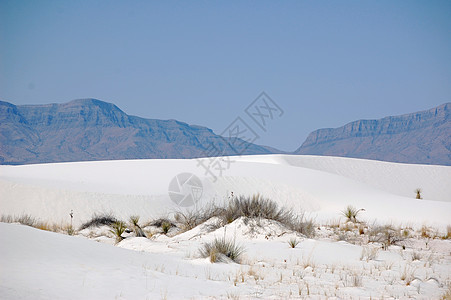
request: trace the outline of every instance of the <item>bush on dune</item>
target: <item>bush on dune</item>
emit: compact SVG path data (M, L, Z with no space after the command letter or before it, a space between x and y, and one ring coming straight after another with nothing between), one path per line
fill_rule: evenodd
M99 214L95 213L88 222L83 223L80 227L80 231L81 230L92 227L98 227L106 225L106 226L110 226L116 222L119 221L110 213L105 213Z

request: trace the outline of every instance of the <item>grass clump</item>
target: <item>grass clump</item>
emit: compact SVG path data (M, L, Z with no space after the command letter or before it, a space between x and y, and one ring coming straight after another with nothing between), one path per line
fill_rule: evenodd
M181 231L187 231L201 224L214 217L224 216L226 211L223 207L219 207L215 205L211 204L202 209L193 210L189 210L184 212L180 211L175 213L175 217L174 218L176 222L180 224Z
M32 227L37 227L38 220L30 215L26 214L22 214L22 215L15 217L14 220L15 223L20 223L20 224Z
M282 208L278 207L277 203L269 199L265 198L258 194L251 197L246 197L242 196L235 198L231 201L226 209L225 213L226 221L229 223L241 217L254 218L261 218L278 221L282 223L286 223L288 219L291 219L291 213Z
M288 242L288 243L291 248L295 248L300 242L297 238L293 237L295 238L291 238Z
M315 225L312 219L310 219L306 220L303 215L299 216L292 216L291 218L287 218L285 222L286 223L281 223L283 224L292 230L299 233L304 235L309 238L311 238L315 236Z
M258 194L251 197L241 196L233 199L225 209L223 217L225 223L229 223L241 217L252 218L261 218L276 221L288 228L294 231L302 234L308 237L313 237L315 234L315 227L312 220L305 220L303 215L298 216L283 208L279 208L276 202L261 196Z
M112 229L110 231L116 238L116 243L118 243L124 239L125 238L121 235L125 232L126 228L126 224L124 222L120 221L117 221L112 224L111 225Z
M315 226L312 220L305 220L303 215L298 216L289 211L284 208L279 208L276 202L257 194L250 197L243 196L235 197L227 204L220 206L212 204L202 210L183 212L177 212L175 215L175 221L179 224L182 231L187 231L212 218L217 216L218 220L211 227L215 229L230 223L240 218L253 219L264 219L276 221L283 225L289 229L302 234L308 237L313 237L315 234Z
M111 213L107 214L108 213L97 214L95 213L88 222L83 223L80 227L80 231L81 230L92 227L96 227L105 226L103 225L111 226L118 221Z
M228 240L225 236L222 238L216 238L211 242L205 243L199 250L201 257L205 258L209 257L212 263L224 261L228 259L238 263L240 262L240 257L244 252L244 248L236 244L235 240Z
M352 205L348 205L345 210L342 211L342 215L346 217L347 221L347 222L358 223L360 222L357 219L358 214L366 209L357 209L353 206Z

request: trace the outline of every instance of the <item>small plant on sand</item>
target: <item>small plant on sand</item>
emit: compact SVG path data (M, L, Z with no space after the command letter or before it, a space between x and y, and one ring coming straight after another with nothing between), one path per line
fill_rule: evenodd
M360 212L365 211L365 209L361 208L362 209L357 209L353 206L352 205L348 205L345 210L342 211L342 215L346 217L347 218L347 222L358 223L357 216L358 216Z
M167 221L163 222L162 221L161 227L163 231L164 234L167 234L171 228L172 226L173 225L169 222L165 222Z
M124 239L122 236L126 229L126 225L124 222L120 221L116 221L111 225L112 229L111 228L110 232L113 233L116 238L116 243L118 243Z
M418 189L415 189L416 199L422 199L421 192L422 194L422 190L420 188L416 188Z
M288 241L288 243L291 248L295 248L300 242L296 237L292 238Z
M401 280L405 282L406 286L409 286L411 283L415 278L415 272L416 270L406 265L404 268L404 270L400 277Z
M134 233L135 233L136 237L146 237L146 235L142 229L139 224L139 221L140 217L138 216L130 216L130 224L132 228Z
M421 233L421 237L424 238L431 238L431 229L429 228L425 225L424 224L421 228L420 233Z
M378 251L379 253L380 248L376 247L364 246L362 250L361 256L360 259L362 261L368 261L373 260L377 257Z
M151 226L160 227L163 233L166 234L167 234L172 227L176 227L176 225L166 218L162 218L152 221L146 226L144 227Z
M72 235L71 236L75 234L75 230L72 225L68 225L65 229L65 231L68 235Z
M212 242L208 242L203 245L199 250L201 257L209 257L212 263L217 262L226 261L225 257L235 262L239 263L240 256L244 253L244 248L236 244L235 240L228 240L225 236L222 238L215 238Z

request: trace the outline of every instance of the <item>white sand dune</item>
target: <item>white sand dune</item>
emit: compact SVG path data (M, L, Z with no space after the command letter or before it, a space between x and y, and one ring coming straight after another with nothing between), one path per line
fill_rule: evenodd
M451 211L451 167L418 165L408 165L367 160L330 157L277 155L231 157L232 163L217 180L213 180L198 163L197 159L175 160L140 160L85 162L28 165L20 166L0 166L0 210L2 214L30 214L41 219L56 222L69 222L69 212L73 209L75 225L87 220L94 212L110 212L125 218L136 213L144 217L154 217L179 209L170 199L167 187L172 178L180 173L187 172L195 174L201 179L203 186L203 195L197 206L213 201L225 201L232 190L237 195L250 195L259 193L276 201L280 204L299 212L303 212L321 222L340 217L340 211L349 204L365 209L363 219L418 225L425 223L442 228L450 223ZM418 187L422 188L424 200L416 200L414 190Z
M408 241L405 251L398 244L386 251L379 250L375 258L368 260L361 259L365 249L381 247L374 244L359 245L337 240L342 231L334 232L330 226L320 226L317 239L307 239L289 231L278 223L270 220L246 220L242 218L212 231L204 224L173 237L157 234L152 239L129 237L115 246L88 240L91 233L110 228L98 228L77 236L67 236L20 225L0 223L0 299L205 299L235 299L326 298L343 299L398 298L434 299L445 293L451 275L450 240L415 238ZM204 185L202 197L193 209L200 208L210 202L226 202L231 193L246 196L259 193L292 210L314 218L317 224L325 224L341 217L340 211L350 204L365 210L360 217L368 222L391 223L420 227L425 224L443 231L451 221L450 180L451 167L410 165L331 157L269 155L232 157L233 163L214 181L198 164L198 160L137 160L65 163L17 166L0 166L0 215L28 214L44 221L70 223L69 211L74 211L74 225L78 226L96 212L110 212L122 220L137 214L145 221L180 209L168 195L168 183L178 174L186 172L196 174ZM212 263L207 259L199 257L199 248L206 242L224 236L235 240L246 249L242 263ZM295 237L301 242L293 250L286 242ZM422 187L424 200L416 200L414 190ZM102 235L94 239L113 244L114 239Z

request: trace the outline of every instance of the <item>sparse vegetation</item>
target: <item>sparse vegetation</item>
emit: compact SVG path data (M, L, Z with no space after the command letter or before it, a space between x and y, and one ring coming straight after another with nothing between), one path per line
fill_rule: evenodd
M295 248L300 242L297 238L293 237L295 238L291 238L288 242L288 243L291 248Z
M369 242L382 243L382 246L384 250L386 250L392 245L398 244L404 240L404 236L403 238L400 233L391 225L387 225L383 226L377 226L370 230L369 235Z
M134 232L136 237L146 237L146 235L142 229L139 224L139 221L140 217L138 216L131 216L130 219L130 224Z
M289 229L302 234L308 237L313 237L315 234L315 226L313 220L306 220L303 215L298 216L289 211L284 208L279 208L276 202L257 194L250 197L241 196L235 197L224 207L212 205L208 206L203 210L183 212L177 212L175 215L175 221L181 224L183 231L191 229L200 224L214 217L218 217L219 221L213 225L214 228L228 224L242 217L254 219L266 219L276 221L287 227ZM159 226L155 222L150 225Z
M217 262L225 262L227 259L226 258L238 263L240 262L240 256L244 253L244 248L236 244L235 240L228 239L224 236L223 238L215 238L212 242L208 242L204 244L199 250L201 257L205 257L205 258L209 257L212 263Z
M379 252L379 248L376 247L364 246L361 254L360 260L368 261L376 259L377 255Z
M347 218L347 222L357 223L359 222L357 218L357 217L360 213L361 212L366 210L362 208L361 209L357 209L353 206L352 205L348 205L345 210L342 211L342 215L346 217Z
M124 222L120 221L117 221L112 224L111 223L112 230L111 228L110 232L113 233L116 239L116 243L118 243L124 239L122 236L126 229L126 226Z
M415 189L416 199L422 199L421 192L422 194L422 190L420 188L416 188L418 189Z
M170 222L164 221L166 222L162 222L161 227L163 231L164 234L167 234L172 226L172 223Z
M113 213L105 213L99 214L95 213L88 222L86 222L81 225L79 230L81 230L92 227L98 227L106 225L107 226L111 226L118 221L112 214Z

